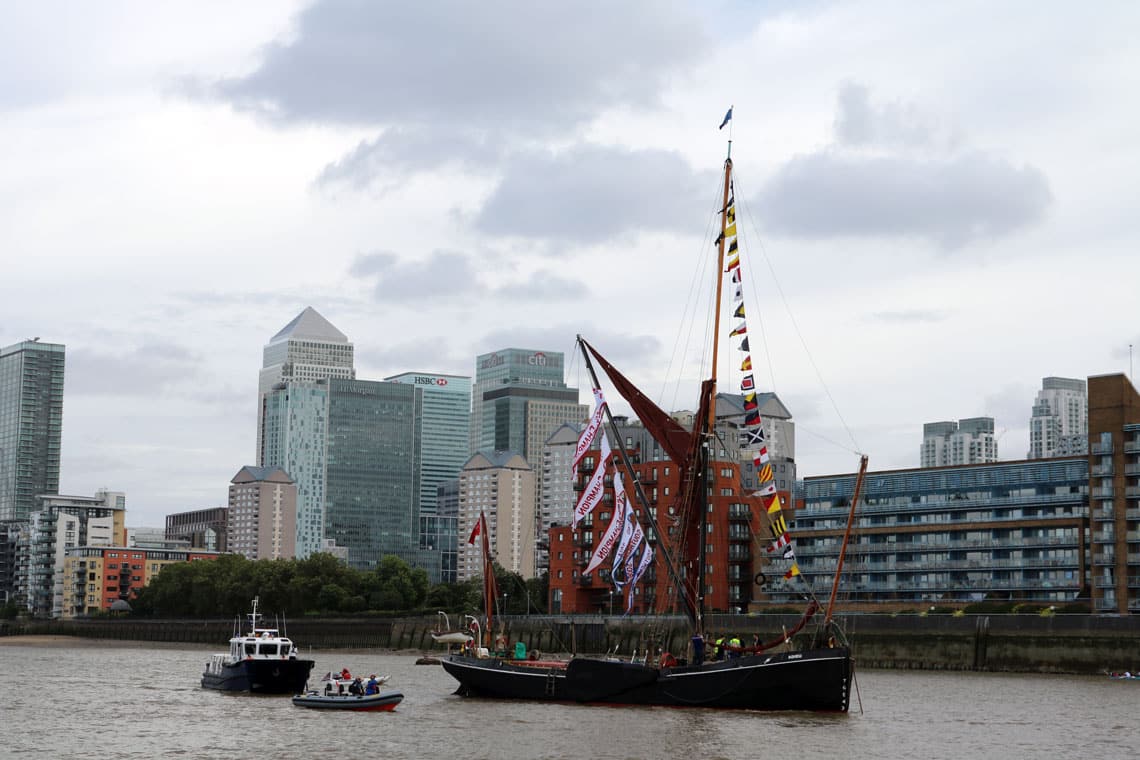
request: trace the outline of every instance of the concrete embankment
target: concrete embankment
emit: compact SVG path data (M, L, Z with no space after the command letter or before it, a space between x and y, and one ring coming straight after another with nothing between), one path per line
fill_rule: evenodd
M895 616L867 614L841 617L859 666L872 668L1038 672L1089 674L1118 669L1140 669L1140 616L1115 618L1083 615L1057 615ZM544 653L641 654L660 645L682 657L688 645L687 623L681 618L632 618L560 615L512 617L496 622L495 633ZM221 647L234 633L234 620L140 620L126 618L59 621L0 621L0 636L74 636L84 638L189 643ZM287 622L287 634L304 649L384 648L388 649L441 650L431 639L435 616L396 618L299 619ZM795 616L771 615L738 616L716 615L708 617L708 630L714 635L736 636L748 645L756 633L762 641L773 639L797 623Z

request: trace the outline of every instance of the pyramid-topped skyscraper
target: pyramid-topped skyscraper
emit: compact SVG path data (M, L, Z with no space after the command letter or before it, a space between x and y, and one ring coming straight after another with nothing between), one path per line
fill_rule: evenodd
M265 466L264 437L265 398L268 392L281 383L298 381L313 382L335 378L355 379L353 345L344 334L313 308L308 306L272 337L263 349L263 366L260 372L258 395L258 420L256 461L259 466Z

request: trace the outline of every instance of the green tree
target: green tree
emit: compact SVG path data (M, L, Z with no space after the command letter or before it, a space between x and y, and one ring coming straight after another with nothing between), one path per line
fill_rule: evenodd
M427 596L429 584L427 574L422 568L412 568L402 559L396 556L389 555L382 558L375 571L377 585L373 595L373 600L380 609L405 611L421 608Z

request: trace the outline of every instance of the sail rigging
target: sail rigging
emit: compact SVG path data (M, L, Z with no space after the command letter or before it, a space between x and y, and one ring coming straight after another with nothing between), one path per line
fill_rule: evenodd
M683 423L656 404L580 335L577 342L591 380L596 405L575 446L572 471L579 478L572 524L558 535L574 542L570 579L594 599L592 574L598 572L609 586L608 598L623 597L625 612L632 612L641 579L648 578L642 612L677 612L678 602L690 620L696 643L706 631L706 595L715 590L713 610L724 610L730 582L740 589L741 568L751 567L744 577L762 588L767 579L761 563L776 563L786 583L794 584L806 604L802 617L776 637L754 645L723 647L729 657L707 662L695 645L692 659L663 652L658 660L582 657L531 664L481 651L443 658L443 667L460 682L458 694L501 698L773 710L848 710L854 670L850 650L832 618L837 578L824 622L811 636L800 636L821 606L795 560L795 547L784 512L786 495L778 489L753 368L743 291L730 139L718 212L720 232L715 241L717 267L711 369L701 384L693 423ZM656 460L644 462L645 450L630 452L605 397L595 363L677 471L658 502ZM733 322L727 335L742 354L740 395L725 394L728 413L717 413L722 304L728 284ZM469 542L482 530L488 638L495 593L485 519L482 514ZM727 553L708 553L718 530L728 530ZM606 530L592 533L596 513ZM666 568L665 578L649 570L655 565ZM744 468L751 467L749 484L744 490ZM651 500L643 486L654 483Z

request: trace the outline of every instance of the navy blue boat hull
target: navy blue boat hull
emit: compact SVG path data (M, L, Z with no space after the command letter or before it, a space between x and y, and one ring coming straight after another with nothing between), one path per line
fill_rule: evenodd
M225 691L247 692L261 694L288 694L292 695L302 693L315 662L307 659L282 659L280 660L245 660L223 667L220 673L203 673L201 687Z
M589 703L702 707L772 711L791 710L847 712L853 671L849 648L839 647L788 653L751 655L719 662L660 669L626 662L575 658L563 668L526 666L499 659L479 659L453 654L442 659L442 667L459 681L459 695L537 701L565 701Z

